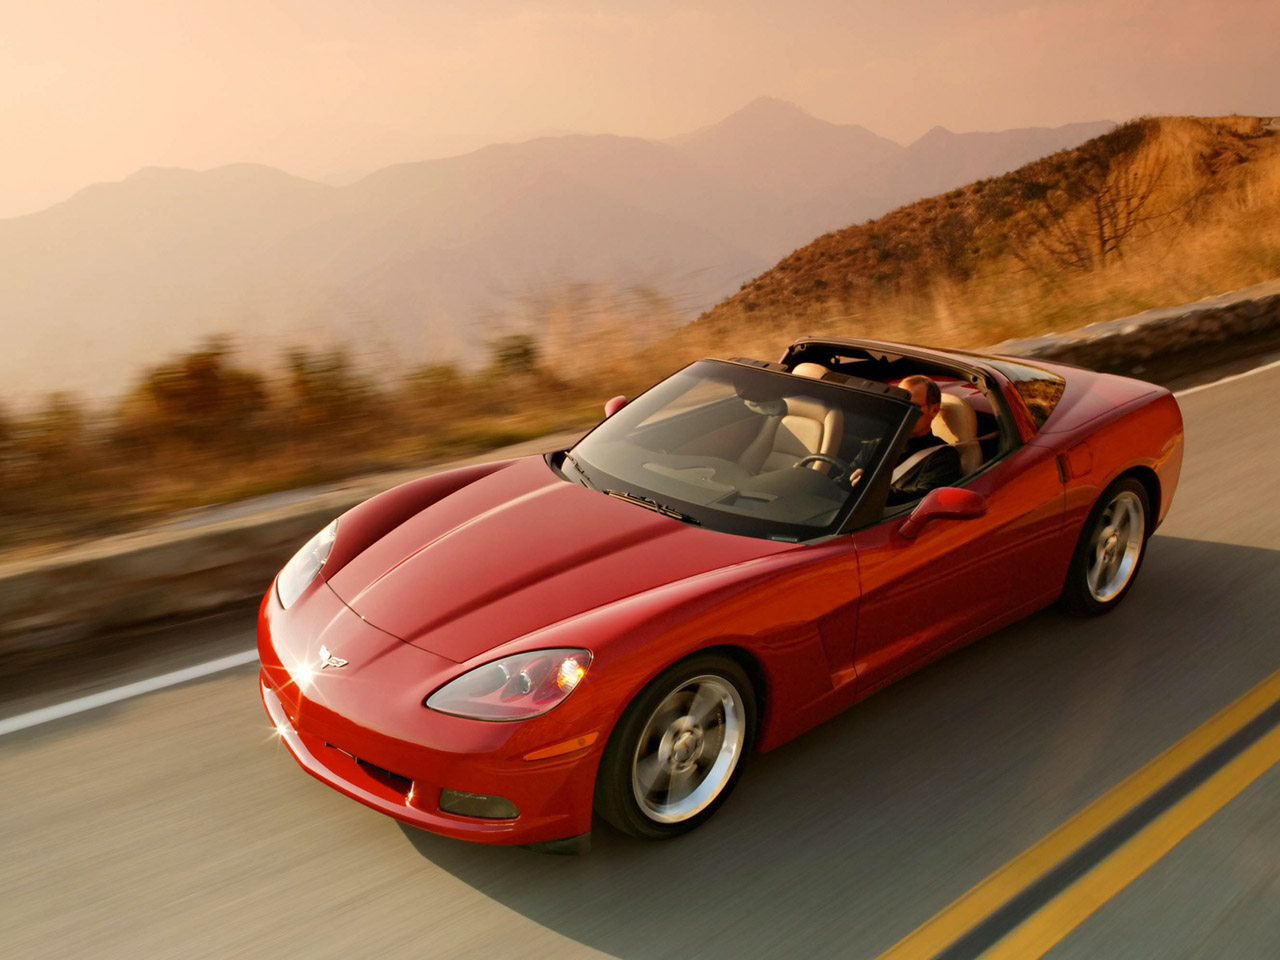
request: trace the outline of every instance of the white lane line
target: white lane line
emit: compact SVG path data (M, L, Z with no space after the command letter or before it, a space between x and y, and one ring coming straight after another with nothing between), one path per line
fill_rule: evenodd
M251 663L258 659L258 651L253 649L141 681L48 707L0 720L0 736L86 711Z
M1183 389L1175 392L1174 397L1181 397L1207 389L1257 374L1280 366L1280 359L1270 363L1233 375L1228 376L1212 382Z

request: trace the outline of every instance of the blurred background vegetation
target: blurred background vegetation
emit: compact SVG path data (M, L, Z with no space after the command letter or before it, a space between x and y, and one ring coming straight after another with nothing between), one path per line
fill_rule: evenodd
M54 394L28 412L0 411L0 552L21 554L136 528L180 510L461 457L554 432L587 428L601 417L603 401L618 393L634 394L673 369L664 347L679 320L676 306L644 287L618 291L576 283L551 296L527 299L513 317L495 318L496 333L470 369L451 363L428 365L390 379L354 364L346 350L295 347L274 358L246 358L229 339L216 339L145 372L125 398L112 407L93 409L70 394Z
M300 345L275 357L245 356L232 341L215 339L143 373L125 397L110 408L91 408L75 396L56 393L31 409L0 411L0 552L13 555L135 528L185 509L389 470L425 466L555 432L589 428L610 396L636 393L693 359L709 355L776 359L798 335L860 336L972 348L1185 303L1280 276L1280 136L1256 117L1144 119L1015 171L903 207L877 220L828 233L789 255L691 324L675 301L649 286L624 289L571 282L517 301L506 314L491 317L483 353L390 376L336 349Z

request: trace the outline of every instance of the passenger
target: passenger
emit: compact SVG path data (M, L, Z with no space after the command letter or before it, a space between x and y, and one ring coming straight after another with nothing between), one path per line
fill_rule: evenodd
M941 391L935 382L923 375L914 375L903 379L898 386L911 392L912 401L922 410L907 444L897 461L887 499L887 505L896 506L917 500L933 489L953 484L962 477L960 456L955 448L932 433L932 425L941 408ZM850 484L856 484L864 472L860 466L851 473Z

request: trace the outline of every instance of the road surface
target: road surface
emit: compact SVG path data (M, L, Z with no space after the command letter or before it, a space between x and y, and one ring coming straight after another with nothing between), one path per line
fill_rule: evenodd
M1124 786L1127 779L1280 669L1280 437L1274 411L1280 391L1280 366L1185 393L1186 461L1170 518L1153 539L1139 581L1119 611L1091 622L1044 612L941 660L774 753L754 758L731 802L702 830L667 844L641 844L599 827L590 854L573 858L465 844L414 831L347 799L304 774L276 740L258 699L251 665L0 736L0 956L11 958L291 957L662 958L879 957L946 910L1004 865L1063 841L1054 831ZM1099 902L1069 922L1029 908L1032 926L1051 929L1050 958L1274 958L1280 955L1280 768L1264 761L1247 777L1226 772L1221 803L1199 825L1174 808L1168 853L1140 863L1114 845L1101 853L1103 867L1139 864L1113 890L1094 877L1070 889L1096 894ZM0 684L0 718L250 648L253 614L239 611L144 639L152 659L101 657ZM997 942L991 937L951 944L951 956L974 955Z

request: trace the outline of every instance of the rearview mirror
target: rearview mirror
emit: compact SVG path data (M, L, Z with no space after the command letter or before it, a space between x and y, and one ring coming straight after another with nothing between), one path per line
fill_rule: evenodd
M899 533L905 538L914 539L925 525L935 520L946 519L969 519L983 516L988 509L984 498L974 491L951 487L941 487L929 492L899 527Z
M620 410L628 401L626 396L620 395L611 399L605 404L604 409L606 418L610 417Z

